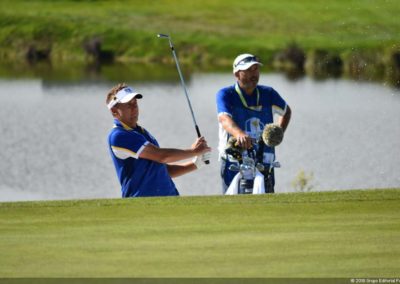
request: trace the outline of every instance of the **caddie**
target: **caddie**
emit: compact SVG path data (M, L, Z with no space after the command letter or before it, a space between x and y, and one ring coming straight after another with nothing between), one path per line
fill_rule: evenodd
M221 172L223 191L225 193L236 173L229 170L229 165L232 163L227 159L225 151L228 139L232 136L236 139L238 145L244 149L249 149L254 146L255 142L260 140L265 125L269 124L274 122L274 113L279 116L277 123L285 132L291 117L291 110L289 106L273 87L258 84L260 75L260 68L262 65L258 57L251 54L241 54L234 59L233 66L233 73L236 79L236 84L220 89L216 95L216 100L219 125L219 143L218 147L221 164ZM268 168L275 158L275 153L274 148L264 145L262 161ZM269 192L273 194L275 182L274 174L272 171L272 187Z

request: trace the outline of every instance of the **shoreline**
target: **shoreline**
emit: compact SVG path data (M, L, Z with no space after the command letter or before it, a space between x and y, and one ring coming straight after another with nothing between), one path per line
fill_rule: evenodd
M400 49L389 49L380 53L375 53L371 51L358 52L354 51L340 54L320 49L316 49L307 53L299 48L290 47L276 53L269 61L264 63L263 71L284 73L288 78L294 80L306 76L319 80L334 78L349 78L358 81L364 81L383 82L395 87L400 87ZM51 81L79 81L86 78L94 79L99 78L107 80L114 80L113 70L125 69L125 74L131 74L125 80L145 81L164 80L171 81L176 79L176 72L172 68L174 63L170 57L164 60L152 61L127 59L110 62L97 62L93 60L61 61L54 62L50 59L21 60L0 62L0 78L39 78ZM230 72L231 66L227 59L215 65L201 64L183 59L182 67L187 76L195 72L205 73L212 72ZM145 75L151 73L151 77Z
M400 78L400 22L395 20L400 11L397 1L372 2L358 1L325 3L327 1L317 0L306 4L283 0L276 3L256 2L250 6L241 1L235 0L229 2L205 0L201 4L185 3L175 0L166 3L162 1L149 5L128 0L123 2L61 1L55 6L45 1L15 1L5 0L0 3L0 60L3 64L26 65L48 65L56 71L63 65L83 65L92 70L103 68L110 64L135 65L172 65L173 61L167 42L156 37L159 32L171 35L181 64L191 71L210 71L231 68L232 61L238 54L248 52L259 56L266 67L276 70L283 70L293 76L303 73L317 77L333 77L347 74L356 78L376 78L384 76L399 86Z

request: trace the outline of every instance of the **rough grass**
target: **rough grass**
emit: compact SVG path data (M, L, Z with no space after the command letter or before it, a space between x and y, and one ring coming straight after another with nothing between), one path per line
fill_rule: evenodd
M396 189L387 190L345 191L318 193L301 193L255 196L226 196L130 199L0 203L0 277L313 277L397 277L400 252L400 191Z

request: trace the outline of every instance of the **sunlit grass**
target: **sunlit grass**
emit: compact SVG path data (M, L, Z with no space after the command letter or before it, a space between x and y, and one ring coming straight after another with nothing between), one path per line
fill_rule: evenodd
M399 189L387 190L345 191L318 193L301 193L254 196L225 196L96 200L0 203L0 277L260 277L397 277L400 252L400 193Z

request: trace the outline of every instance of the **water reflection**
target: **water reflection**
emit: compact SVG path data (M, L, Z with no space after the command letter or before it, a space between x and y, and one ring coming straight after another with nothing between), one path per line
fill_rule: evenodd
M113 75L113 80L98 78L87 80L69 81L30 79L0 79L0 131L2 135L0 142L0 200L23 200L120 197L119 187L107 148L106 137L112 125L112 119L104 104L106 92L116 81L125 81L144 93L144 98L140 103L140 123L156 136L163 147L188 147L196 136L176 71L172 66L164 79L152 81L139 79L153 73L150 69L140 69L135 77L125 69ZM293 81L280 74L262 74L260 83L270 85L280 92L293 109L293 116L284 141L276 150L283 168L277 170L277 192L295 191L291 184L300 171L314 175L314 190L334 190L338 189L400 187L400 112L400 90L377 84L332 79L317 81L305 76ZM210 165L202 170L175 180L182 195L212 195L221 193L219 178L219 164L217 160L217 121L214 95L220 87L235 83L231 73L195 74L186 77L193 106L202 134L206 136L214 150ZM164 71L158 71L161 77Z
M171 58L171 62L156 62L144 64L140 62L124 63L114 63L110 64L94 61L84 63L72 62L68 64L57 64L48 60L36 61L26 61L15 63L0 62L0 78L21 79L29 78L52 82L66 82L70 83L94 81L114 82L127 81L154 82L177 81L177 73L175 65ZM269 65L267 62L263 69L272 72L277 69L290 80L295 81L304 77L308 76L315 80L339 79L381 83L400 88L400 55L396 53L392 54L390 58L385 60L377 56L372 58L357 53L348 55L345 62L335 55L322 51L317 50L310 54L306 60L299 62L300 54L294 59L285 54L282 59L278 53ZM197 69L195 65L182 65L185 79L189 80L192 73L199 72L224 72L229 68L225 67L208 66Z
M95 62L86 64L73 62L67 65L64 64L60 65L53 64L49 61L39 61L34 63L22 62L18 64L12 63L0 63L0 78L11 79L39 79L50 83L59 82L63 82L69 84L74 84L78 82L82 82L86 83L90 81L101 82L140 81L149 81L153 82L166 81L175 81L177 77L176 67L172 61L170 65L166 64L153 64L131 63L100 64ZM186 66L183 70L185 78L189 79L191 75L191 69Z

